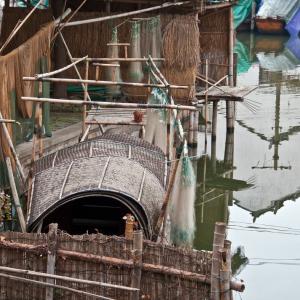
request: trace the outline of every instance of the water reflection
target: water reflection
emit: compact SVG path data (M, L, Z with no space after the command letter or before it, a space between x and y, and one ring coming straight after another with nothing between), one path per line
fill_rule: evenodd
M212 137L211 146L211 156L205 155L198 160L197 167L197 181L198 179L197 192L196 211L197 229L195 243L195 247L198 249L212 250L212 246L214 226L215 222L223 222L228 223L229 212L228 207L233 204L233 191L240 191L252 187L251 182L242 180L234 179L233 176L234 168L233 164L234 152L234 133L227 133L226 138L224 157L222 160L217 160L216 153L216 140Z
M254 299L258 300L267 299L279 300L283 298L296 299L296 289L295 280L291 280L290 274L297 274L298 269L265 263L269 259L281 259L285 261L298 255L300 241L289 235L283 237L275 233L271 234L267 231L254 229L264 224L271 226L287 226L291 228L299 228L300 190L300 158L299 154L300 134L300 82L299 78L300 64L300 42L298 38L256 36L247 34L237 36L236 50L238 57L238 86L256 85L260 87L247 97L258 102L259 108L254 114L242 105L237 105L235 135L226 135L225 105L220 105L218 112L218 127L215 141L212 139L208 146L210 156L203 156L198 163L198 182L196 212L197 226L195 248L212 249L214 222L221 221L229 224L228 238L232 240L235 251L232 270L247 282L247 289L242 297L247 300ZM255 258L260 258L263 263L257 264ZM266 282L264 278L272 278L272 283ZM274 279L274 272L281 275ZM288 288L282 288L283 281ZM254 221L258 225L251 225ZM246 224L243 228L240 224ZM200 140L204 138L200 135Z

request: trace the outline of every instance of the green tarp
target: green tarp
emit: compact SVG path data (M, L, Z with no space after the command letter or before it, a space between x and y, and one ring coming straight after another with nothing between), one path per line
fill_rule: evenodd
M251 12L252 8L252 0L239 0L237 4L233 6L234 22L234 27L235 29L248 17Z
M249 50L248 49L243 43L236 39L234 51L237 55L237 72L238 74L247 72L249 69L251 65L250 58Z

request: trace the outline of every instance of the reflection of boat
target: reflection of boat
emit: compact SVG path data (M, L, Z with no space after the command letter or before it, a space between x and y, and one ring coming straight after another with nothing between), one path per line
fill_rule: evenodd
M289 37L284 36L276 38L273 37L275 36L261 35L257 35L255 38L255 42L254 49L256 53L259 52L273 52L277 53L280 52L284 50L284 43L287 39Z
M256 17L255 22L256 20L256 27L258 31L259 32L265 34L283 34L287 33L285 29L285 23L284 19L280 18L274 18L268 17L270 18L264 18Z

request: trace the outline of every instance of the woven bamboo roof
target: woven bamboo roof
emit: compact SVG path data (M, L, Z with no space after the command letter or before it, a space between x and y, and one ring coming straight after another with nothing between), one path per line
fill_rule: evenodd
M122 134L107 134L99 138L74 145L46 156L37 161L34 166L33 188L27 223L29 230L33 230L39 221L61 205L83 195L90 194L111 194L118 195L134 210L145 216L144 229L151 235L152 227L156 221L161 206L164 193L164 184L166 176L166 163L164 153L158 148L140 139Z

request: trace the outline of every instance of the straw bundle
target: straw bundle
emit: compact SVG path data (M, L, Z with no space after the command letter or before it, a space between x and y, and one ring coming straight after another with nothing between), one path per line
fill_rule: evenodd
M184 70L190 67L197 66L200 60L199 57L199 30L198 25L196 19L190 16L179 16L172 19L166 27L164 31L163 38L163 55L166 59L164 63L165 67L174 68L178 69L178 71Z

